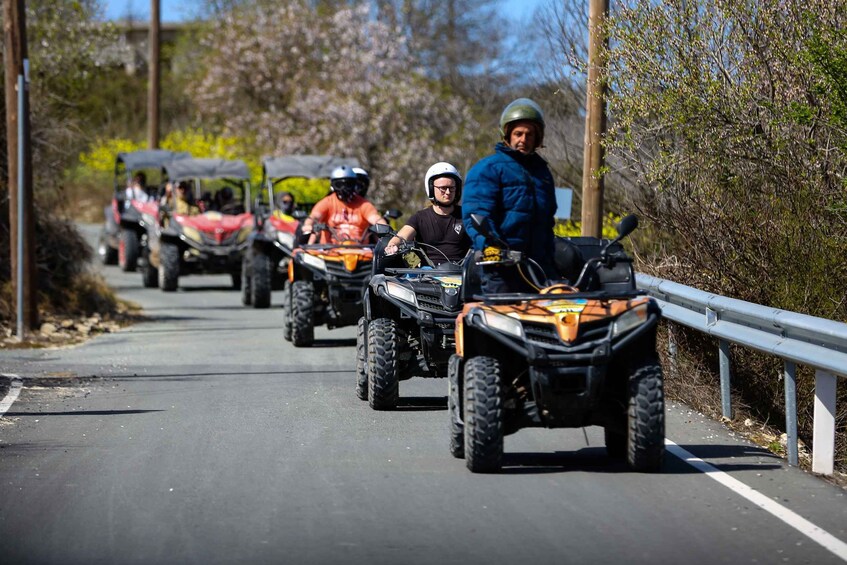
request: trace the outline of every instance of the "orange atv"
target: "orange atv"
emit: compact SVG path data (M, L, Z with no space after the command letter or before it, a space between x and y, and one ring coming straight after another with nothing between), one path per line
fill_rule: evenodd
M330 329L357 324L363 312L363 294L371 275L374 243L332 237L337 243L305 245L293 250L292 258L288 265L288 279L283 297L285 311L284 338L298 347L311 346L314 340L314 326L325 325ZM328 225L316 223L312 228L316 231L334 231ZM399 212L393 211L386 212L386 217L399 217ZM365 237L370 238L370 232Z
M638 227L636 216L628 216L618 225L618 237L610 242L591 238L557 238L556 264L560 272L579 273L576 282L548 281L533 272L542 270L528 258L491 236L484 217L472 215L472 222L493 246L475 254L475 264L517 268L520 275L538 289L537 293L474 295L471 273L465 275L465 306L456 321L456 352L448 366L451 454L464 459L471 472L496 472L502 467L503 437L526 427L572 428L596 425L603 426L608 455L626 459L630 467L638 471L655 471L660 468L664 451L664 414L663 375L654 343L660 311L654 300L636 289L632 262L618 242Z

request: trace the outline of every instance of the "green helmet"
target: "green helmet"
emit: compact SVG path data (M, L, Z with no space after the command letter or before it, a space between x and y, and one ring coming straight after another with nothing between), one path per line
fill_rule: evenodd
M545 124L542 110L538 104L529 98L518 98L507 105L503 111L500 118L500 132L503 139L507 139L507 124L517 121L531 121L539 125L538 146L541 146L543 141Z

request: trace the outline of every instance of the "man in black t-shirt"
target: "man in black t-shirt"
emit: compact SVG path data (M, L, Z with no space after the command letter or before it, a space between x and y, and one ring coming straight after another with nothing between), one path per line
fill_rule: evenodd
M447 261L461 261L465 256L470 246L470 241L463 227L461 208L458 204L461 196L462 178L458 170L451 163L439 162L430 167L425 178L425 188L428 199L432 202L432 206L419 211L412 215L405 226L401 228L385 249L386 255L391 255L397 252L397 246L401 240L412 241L416 240L427 245L422 248L432 263L438 265Z

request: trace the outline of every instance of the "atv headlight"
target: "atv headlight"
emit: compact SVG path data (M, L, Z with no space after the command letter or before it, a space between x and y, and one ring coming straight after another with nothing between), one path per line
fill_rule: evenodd
M192 240L198 243L202 243L202 237L200 232L195 228L188 226L182 226L182 232L186 239Z
M324 259L315 256L307 253L303 253L300 255L303 263L311 267L322 271L326 271L326 263Z
M483 315L486 325L501 332L506 333L515 337L523 339L524 335L523 327L521 323L518 319L502 314L487 310L483 310Z
M630 310L619 316L613 325L612 332L612 337L614 338L635 328L646 322L647 318L647 304L645 303Z
M411 304L417 306L416 297L414 292L400 284L393 282L386 282L386 289L389 295L400 300Z

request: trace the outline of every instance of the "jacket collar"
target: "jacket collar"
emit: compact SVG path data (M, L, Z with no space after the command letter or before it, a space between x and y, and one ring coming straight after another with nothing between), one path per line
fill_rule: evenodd
M495 146L495 151L508 155L521 163L540 162L546 163L546 160L536 152L526 155L512 148L502 141L500 141Z

